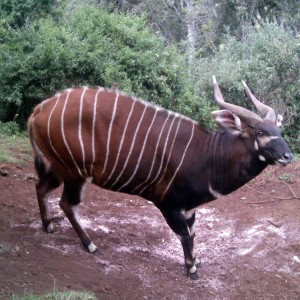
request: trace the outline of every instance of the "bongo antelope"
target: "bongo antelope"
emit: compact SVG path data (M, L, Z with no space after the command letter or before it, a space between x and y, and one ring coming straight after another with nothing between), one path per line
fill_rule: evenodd
M48 203L48 195L63 182L64 186L60 205L86 249L92 253L99 251L79 222L78 209L86 183L91 183L110 190L138 195L152 202L161 212L170 227L181 240L188 277L198 279L197 270L201 262L194 253L195 221L195 209L202 204L234 191L256 176L269 164L278 164L284 166L291 162L292 154L276 125L276 115L273 109L258 101L243 81L245 91L264 118L244 108L225 102L215 78L213 78L215 100L222 110L215 111L211 114L222 130L218 132L208 132L191 119L120 93L117 89L91 88L77 88L69 89L37 105L28 121L29 136L34 150L34 161L39 180L36 185L37 197L43 226L47 232L52 232L53 228ZM45 165L44 157L49 161L49 168Z

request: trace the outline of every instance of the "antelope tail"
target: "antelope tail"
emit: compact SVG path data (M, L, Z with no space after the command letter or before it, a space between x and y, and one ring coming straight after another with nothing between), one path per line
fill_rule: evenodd
M43 156L41 152L36 144L34 140L33 133L33 113L28 120L28 122L27 124L29 137L33 150L34 160L34 164L37 174L39 178L43 177L46 173L47 169L46 165L43 159Z

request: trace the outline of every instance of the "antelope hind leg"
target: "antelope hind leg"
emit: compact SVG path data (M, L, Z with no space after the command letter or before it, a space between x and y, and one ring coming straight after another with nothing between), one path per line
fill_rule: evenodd
M46 232L53 232L53 226L52 221L53 219L57 219L57 217L53 218L51 217L50 212L48 200L49 196L53 190L60 186L61 182L57 176L53 173L51 169L49 169L45 175L40 178L36 185L36 190L39 207L42 223L44 228Z

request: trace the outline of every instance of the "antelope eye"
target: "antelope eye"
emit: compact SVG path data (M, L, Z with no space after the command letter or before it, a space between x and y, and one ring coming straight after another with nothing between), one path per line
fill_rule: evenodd
M260 137L264 136L264 132L260 130L259 131L258 130L256 134L259 138Z

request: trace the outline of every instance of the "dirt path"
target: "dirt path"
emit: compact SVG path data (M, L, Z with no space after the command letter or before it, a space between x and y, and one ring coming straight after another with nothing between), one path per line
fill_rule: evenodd
M122 194L113 193L91 186L81 207L82 221L101 252L100 256L91 255L84 251L70 224L65 219L57 222L54 234L47 234L41 229L40 220L34 187L35 179L32 164L22 168L12 164L0 165L0 170L7 170L7 176L0 176L0 299L9 299L12 294L22 295L26 292L37 294L49 292L56 288L60 290L84 290L94 292L99 299L276 299L300 299L300 199L277 200L255 192L252 188L279 197L291 197L293 192L300 197L300 161L286 168L271 167L258 178L245 187L227 197L223 197L199 208L197 212L196 229L196 250L202 261L199 281L191 281L185 276L181 246L175 236L168 227L157 209L153 205L142 199ZM58 190L51 197L51 206L55 214L61 214L58 204L60 194Z

